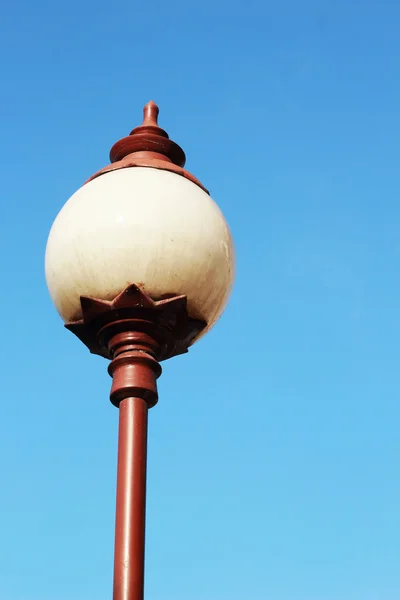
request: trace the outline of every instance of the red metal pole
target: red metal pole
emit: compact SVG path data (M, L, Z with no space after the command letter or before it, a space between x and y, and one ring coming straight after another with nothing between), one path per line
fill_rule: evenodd
M146 401L140 398L127 398L121 401L119 408L119 430L116 517L113 600L143 600L144 594L145 517L146 499L147 428L148 408Z
M119 408L119 428L115 541L113 600L143 600L144 595L145 516L146 508L146 476L148 411L158 400L156 380L161 373L161 367L156 358L159 346L153 337L139 330L147 324L148 328L155 327L151 322L143 320L137 320L112 322L106 326L111 332L108 342L108 347L112 360L108 369L113 378L110 396L111 401Z
M108 370L113 379L109 399L119 410L119 430L114 575L113 600L144 600L144 588L147 431L148 410L158 402L157 381L162 371L159 361L186 352L193 339L206 327L206 323L189 318L185 296L175 296L155 302L135 284L131 284L110 302L92 298L81 298L82 310L82 320L65 324L92 352L111 359Z

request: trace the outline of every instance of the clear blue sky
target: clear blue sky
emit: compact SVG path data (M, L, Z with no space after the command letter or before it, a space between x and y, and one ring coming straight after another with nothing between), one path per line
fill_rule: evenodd
M110 381L104 360L93 356L64 328L49 299L44 279L43 259L49 227L64 202L93 173L107 163L109 146L141 122L143 104L152 98L161 106L160 123L186 151L189 169L209 188L230 222L237 248L237 281L229 308L215 330L187 355L164 364L159 405L151 411L148 488L147 600L398 600L400 596L400 401L399 166L400 144L400 7L393 1L318 0L165 2L92 1L57 3L24 0L3 5L0 26L1 84L1 163L2 395L0 427L0 599L8 600L107 600L111 599L117 429L117 412L108 401Z

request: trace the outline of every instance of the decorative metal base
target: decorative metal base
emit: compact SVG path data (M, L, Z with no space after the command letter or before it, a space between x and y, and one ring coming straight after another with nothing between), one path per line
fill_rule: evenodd
M80 321L67 323L66 328L73 332L89 349L93 353L111 360L108 370L113 379L110 400L117 407L123 399L132 397L144 399L150 408L158 401L156 380L162 372L158 362L186 352L196 336L203 330L207 323L188 317L186 296L175 296L158 301L154 301L137 286L132 283L112 301L105 301L81 296L82 313L83 317Z
M109 345L110 338L118 332L134 332L148 334L156 341L159 347L157 351L157 360L162 361L177 355L187 352L194 339L206 326L205 322L188 317L186 296L172 296L159 301L154 301L135 284L131 284L112 301L107 301L81 296L82 320L66 323L65 327L75 334L88 348L91 353L99 355L109 359L113 359L113 352Z

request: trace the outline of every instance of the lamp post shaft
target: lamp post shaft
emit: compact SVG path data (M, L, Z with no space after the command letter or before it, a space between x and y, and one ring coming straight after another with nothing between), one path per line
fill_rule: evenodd
M124 399L119 406L119 428L116 516L113 600L143 600L144 594L145 519L146 505L146 482L148 406L145 400L133 397Z
M157 380L162 371L160 361L186 352L191 342L206 326L206 322L193 319L188 315L186 296L171 296L155 302L135 284L131 284L111 301L81 296L82 320L65 324L91 351L111 360L107 370L112 378L110 400L119 410L119 427L114 572L113 600L143 600L144 594L147 445L148 412L158 401Z
M108 341L108 348L113 359L109 366L109 371L113 379L110 396L111 401L119 407L119 426L115 539L113 600L143 600L144 594L146 488L148 409L156 403L158 398L156 381L162 370L156 358L159 346L154 338L140 330L144 322L132 320L109 323L102 331L109 330ZM152 327L151 321L148 326Z

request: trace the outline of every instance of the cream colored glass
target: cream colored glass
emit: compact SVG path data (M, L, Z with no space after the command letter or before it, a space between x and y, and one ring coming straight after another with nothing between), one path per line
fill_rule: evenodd
M80 295L111 300L130 283L136 283L155 300L166 294L187 294L189 315L206 321L209 329L221 315L230 293L234 277L234 253L231 235L220 209L201 188L181 176L165 171L148 168L135 167L118 170L102 175L80 188L67 202L58 215L51 229L46 250L46 280L53 301L64 322L80 318Z

